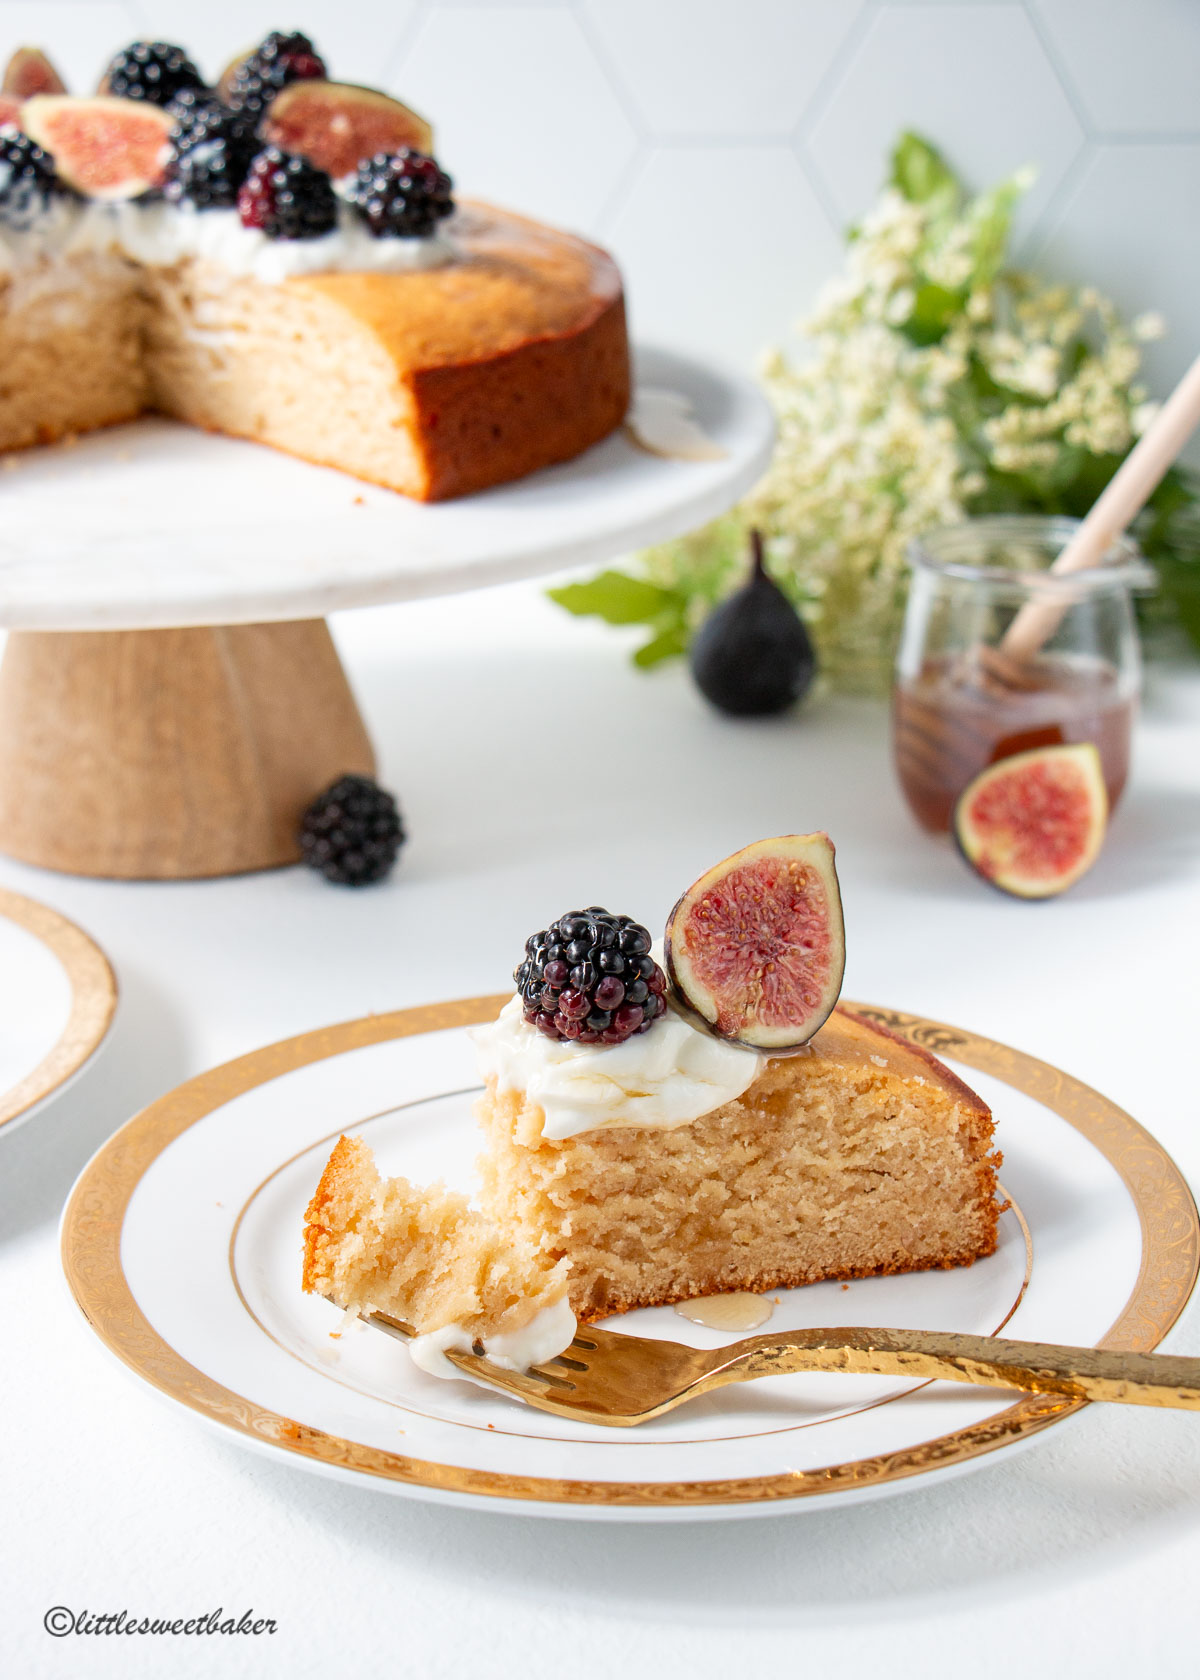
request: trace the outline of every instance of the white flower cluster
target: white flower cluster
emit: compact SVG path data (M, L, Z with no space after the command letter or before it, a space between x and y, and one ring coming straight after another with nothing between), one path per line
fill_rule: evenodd
M986 506L1053 510L1053 490L1078 474L1077 456L1122 456L1154 412L1139 381L1140 343L1162 334L1162 322L1148 315L1125 328L1111 303L1091 289L1048 284L1001 268L1013 206L1030 179L1023 175L969 202L946 171L947 184L918 199L889 187L851 237L845 272L826 288L807 327L812 352L796 365L775 354L764 371L778 418L779 442L772 468L739 511L740 525L762 528L775 574L792 584L813 627L826 676L843 689L878 689L886 680L906 582L906 549L912 535ZM650 571L660 582L685 588L699 553L694 542L651 552Z

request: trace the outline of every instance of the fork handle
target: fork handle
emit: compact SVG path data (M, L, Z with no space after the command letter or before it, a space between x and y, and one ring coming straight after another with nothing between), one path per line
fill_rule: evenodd
M1200 1362L1199 1358L1094 1349L943 1332L851 1327L757 1336L713 1352L714 1365L698 1386L707 1389L763 1376L816 1371L894 1375L919 1380L938 1379L1060 1395L1079 1401L1099 1401L1200 1410Z

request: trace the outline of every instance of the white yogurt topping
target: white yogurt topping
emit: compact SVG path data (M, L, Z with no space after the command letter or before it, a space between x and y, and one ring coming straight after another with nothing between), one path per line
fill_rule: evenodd
M84 253L115 252L146 266L168 267L186 257L206 259L235 274L275 284L295 275L340 271L391 272L436 267L456 258L456 247L444 232L425 238L375 238L352 210L341 206L336 229L313 240L269 239L262 231L243 227L236 209L198 210L187 204L54 200L25 229L0 228L0 272L15 269L20 263Z
M494 1023L471 1030L484 1077L495 1077L499 1090L521 1090L545 1113L543 1136L556 1141L595 1129L619 1127L673 1128L690 1122L743 1094L768 1060L755 1050L720 1041L671 1010L647 1031L612 1047L553 1041L524 1021L519 997L512 998Z
M493 1363L507 1370L522 1372L562 1352L574 1338L577 1321L565 1295L561 1300L539 1311L527 1325L515 1331L497 1334L482 1341L484 1355ZM453 1324L413 1339L408 1345L409 1354L418 1368L435 1377L461 1379L469 1375L444 1357L447 1350L471 1351L474 1339L461 1325Z

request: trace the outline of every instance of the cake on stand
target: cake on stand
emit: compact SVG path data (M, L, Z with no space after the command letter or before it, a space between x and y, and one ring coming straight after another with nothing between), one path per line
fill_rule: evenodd
M771 413L752 383L659 349L636 355L637 383L685 396L720 458L687 460L649 454L621 430L573 462L462 500L426 506L250 443L200 433L167 421L144 420L50 449L6 457L0 481L0 622L10 632L0 675L0 851L43 867L89 876L147 880L216 876L293 863L299 812L340 773L373 771L371 743L324 619L332 611L456 592L606 560L686 531L723 511L753 484L767 463L774 434Z

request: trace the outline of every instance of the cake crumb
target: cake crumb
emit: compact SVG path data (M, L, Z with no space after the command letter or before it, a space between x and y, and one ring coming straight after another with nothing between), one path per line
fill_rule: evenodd
M494 1430L496 1426L492 1423L488 1423L486 1426L488 1430Z
M841 1289L844 1291L848 1291L850 1287L848 1283L844 1282L841 1285Z
M365 504L365 497L361 495L356 495L353 499L353 505L360 506Z

